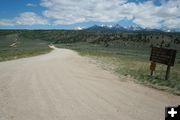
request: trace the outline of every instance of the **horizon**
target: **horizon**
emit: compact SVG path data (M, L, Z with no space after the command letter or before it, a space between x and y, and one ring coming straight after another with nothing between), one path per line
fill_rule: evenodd
M105 0L94 0L86 2L86 0L82 0L81 2L75 2L71 0L30 0L17 2L8 0L2 0L0 6L0 29L27 29L31 30L42 29L56 29L67 30L87 28L96 25L100 26L103 25L111 25L118 24L124 27L127 27L133 25L138 25L144 28L158 29L162 28L171 29L180 29L180 13L177 11L180 11L180 1L176 0L115 0L111 1Z

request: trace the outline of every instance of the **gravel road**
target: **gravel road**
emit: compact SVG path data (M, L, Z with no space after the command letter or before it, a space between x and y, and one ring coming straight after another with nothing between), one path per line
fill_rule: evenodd
M66 49L56 49L47 54L34 57L2 62L0 62L0 120L164 120L164 107L168 105L175 105L180 104L180 97L176 96L131 82L124 82L118 77L107 71L102 69L95 64L91 63L89 59L85 57L82 57L74 51Z

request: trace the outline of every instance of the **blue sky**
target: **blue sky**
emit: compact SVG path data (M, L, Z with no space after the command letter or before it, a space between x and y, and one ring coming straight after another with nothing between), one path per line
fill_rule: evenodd
M135 24L145 28L161 28L161 27L173 29L180 28L180 0L1 0L0 9L0 29L77 29L86 28L96 24L97 25L106 25L119 24L126 27Z

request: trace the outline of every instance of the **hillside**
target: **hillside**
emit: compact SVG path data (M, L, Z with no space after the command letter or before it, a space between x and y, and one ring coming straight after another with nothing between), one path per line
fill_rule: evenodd
M48 42L40 39L31 39L27 37L23 37L22 34L23 34L22 31L10 31L4 30L6 31L0 31L0 61L15 59L25 57L37 55L49 52L51 50L48 47Z
M66 30L0 30L0 41L1 57L3 51L26 51L33 49L34 50L40 50L47 49L47 45L50 44L66 44L72 43L83 42L93 44L97 44L101 45L105 47L113 48L117 48L122 49L120 48L135 49L145 49L149 50L151 46L160 46L160 45L164 47L177 49L179 52L180 48L180 33L176 33L154 32L119 32L115 33L105 32L98 31L100 32L92 32L85 30L80 31ZM11 46L9 45L14 45L12 44L15 43L15 46Z
M140 32L116 32L114 33L110 32L106 32L98 31L100 32L95 32L84 30L77 31L73 30L0 30L0 61L14 59L42 54L50 51L49 44L53 44L58 47L63 48L67 48L72 49L78 51L82 55L90 56L97 59L101 63L103 60L103 66L112 69L115 73L126 76L130 76L134 78L139 82L160 89L164 89L171 92L176 94L180 94L180 82L179 84L180 76L179 72L180 70L180 33L176 32L172 33L160 32L146 32L148 31ZM153 79L149 78L149 62L150 51L152 46L161 46L167 48L172 48L177 50L177 54L176 58L175 65L172 70L172 74L170 80L164 82L164 77L166 66L164 65L158 64L155 77Z

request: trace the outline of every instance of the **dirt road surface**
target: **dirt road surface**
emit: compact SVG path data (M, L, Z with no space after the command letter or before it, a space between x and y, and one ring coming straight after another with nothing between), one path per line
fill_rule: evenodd
M172 95L168 93L162 92L130 82L123 82L118 77L107 71L101 69L95 64L90 63L88 59L80 56L75 51L64 49L55 49L51 53L39 56L4 62L0 62L0 120L164 120L164 107L168 105L177 105L180 101L180 97Z

